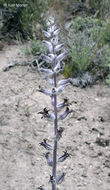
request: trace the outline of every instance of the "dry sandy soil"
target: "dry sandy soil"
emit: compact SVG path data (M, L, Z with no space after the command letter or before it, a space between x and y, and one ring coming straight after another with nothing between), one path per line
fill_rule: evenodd
M47 138L49 143L53 144L53 124L41 119L41 116L37 113L45 107L50 107L50 98L42 94L37 91L39 85L47 86L41 74L33 70L27 66L21 66L12 68L6 72L2 70L10 61L15 60L22 62L25 59L21 51L17 45L11 45L4 48L4 50L0 52L0 190L36 190L38 186L43 185L49 190L51 189L51 185L48 181L51 174L51 168L46 163L44 155L47 151L38 144L45 138ZM62 163L58 163L57 169L58 173L62 172L66 172L65 179L62 184L58 186L58 190L110 190L110 89L102 84L98 84L90 88L82 89L71 86L68 86L59 98L61 101L64 97L68 97L73 103L71 107L73 111L63 122L59 122L59 126L63 126L65 128L62 139L59 141L58 148L58 156L62 154L63 151L67 150L72 155Z

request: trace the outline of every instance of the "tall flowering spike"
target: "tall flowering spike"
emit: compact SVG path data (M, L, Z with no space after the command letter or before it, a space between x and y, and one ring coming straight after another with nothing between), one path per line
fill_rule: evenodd
M59 44L58 35L61 29L57 29L56 25L52 24L48 29L48 31L43 31L44 34L47 39L42 42L48 47L49 51L48 55L42 55L43 60L47 63L51 64L51 69L44 68L40 65L38 69L39 69L39 71L45 74L45 78L46 82L50 85L52 85L52 89L43 88L43 87L39 85L39 89L38 91L45 94L46 95L50 96L51 100L51 103L53 107L53 112L55 113L50 113L50 110L46 108L42 109L44 110L37 113L42 115L41 118L44 118L50 121L54 122L54 141L53 146L47 143L46 139L43 140L40 144L42 147L49 151L53 149L53 156L51 160L50 154L48 151L45 156L47 164L52 167L52 174L49 181L52 185L52 190L56 190L56 188L57 184L61 184L63 181L66 174L65 172L61 173L57 178L57 162L62 162L67 159L66 158L70 156L66 150L57 160L57 149L58 143L63 134L64 128L60 127L59 129L58 126L58 119L62 120L66 118L68 114L72 112L72 110L68 107L70 104L67 98L64 98L63 102L59 103L57 103L57 97L70 83L71 85L71 80L69 79L64 79L57 82L57 74L63 69L65 64L64 65L63 59L66 57L67 53L64 49L63 51L64 44ZM65 107L66 105L66 108L64 112L59 114L60 110ZM42 185L41 187L40 185L39 189L44 190Z

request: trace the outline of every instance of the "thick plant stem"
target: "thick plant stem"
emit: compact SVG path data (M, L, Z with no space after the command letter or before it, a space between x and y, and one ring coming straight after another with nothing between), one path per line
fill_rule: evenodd
M54 112L55 116L54 125L54 142L53 157L53 169L52 173L53 179L52 186L52 190L56 190L56 175L57 161L57 131L58 127L57 112L57 96L55 93L54 98ZM56 73L54 73L54 87L56 87Z

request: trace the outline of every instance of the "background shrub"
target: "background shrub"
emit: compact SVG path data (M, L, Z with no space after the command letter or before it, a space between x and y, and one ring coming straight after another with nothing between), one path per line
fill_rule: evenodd
M41 40L38 40L34 38L33 39L29 38L31 39L28 39L28 44L27 44L22 48L22 52L23 51L25 55L34 55L34 56L39 52L45 52L47 49L44 45Z
M46 16L44 16L46 12L49 8L50 0L44 0L46 1L38 0L29 0L31 1L26 0L22 1L14 0L7 1L9 0L2 0L0 4L4 6L3 12L4 26L3 24L2 33L5 34L11 34L13 38L15 37L18 32L20 32L23 38L25 38L28 36L32 36L35 31L39 37L39 35L37 29L37 24L35 23L39 23L41 26L42 28L45 24L46 19L45 21Z

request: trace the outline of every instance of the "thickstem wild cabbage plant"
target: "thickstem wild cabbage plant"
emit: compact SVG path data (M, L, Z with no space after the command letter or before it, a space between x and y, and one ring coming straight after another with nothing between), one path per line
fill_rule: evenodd
M48 151L45 155L46 160L48 165L52 167L52 174L49 181L52 185L52 190L56 190L56 188L57 184L61 184L64 179L66 173L64 172L63 172L59 175L55 174L57 173L57 162L62 162L67 159L66 158L70 156L66 150L62 155L57 158L57 150L58 142L62 136L62 135L64 128L60 127L59 129L58 126L58 120L62 120L66 118L72 111L69 107L70 104L67 98L64 99L63 102L59 103L57 101L57 97L65 88L69 83L71 83L70 79L66 79L58 81L57 80L57 75L61 70L64 64L62 61L66 57L67 53L67 52L63 50L64 48L64 44L59 44L58 35L60 31L60 29L56 29L56 25L51 25L48 29L48 31L43 31L44 34L48 41L43 41L46 46L48 47L49 51L48 57L47 55L42 55L43 59L48 63L50 64L51 62L51 69L47 69L40 66L38 66L39 71L40 71L45 74L45 79L50 86L51 84L52 88L50 89L46 89L41 86L39 86L39 91L44 94L50 96L51 100L51 103L53 107L53 113L49 113L51 111L46 108L39 112L42 116L41 118L44 118L50 121L54 122L54 141L53 146L49 144L48 143L46 139L42 139L44 140L39 144L42 146ZM49 151L53 150L53 159L51 159ZM58 114L58 113L61 109L65 108L64 112ZM37 189L43 190L47 190L42 186L41 186Z

